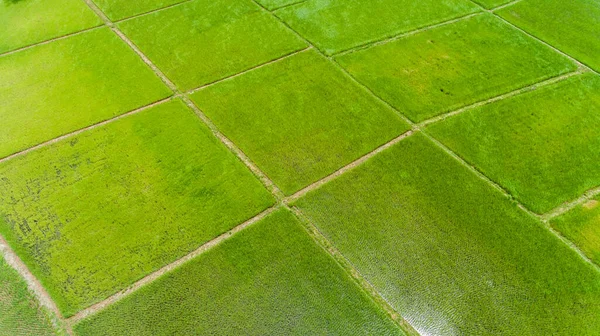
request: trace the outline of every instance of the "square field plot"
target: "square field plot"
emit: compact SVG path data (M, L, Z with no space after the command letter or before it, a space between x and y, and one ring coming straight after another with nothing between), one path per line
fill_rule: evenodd
M348 276L335 261L328 256L323 249L316 245L290 213L284 210L279 210L216 247L105 310L75 326L76 335L100 335L299 335L402 335L402 333Z
M134 1L128 0L93 0L97 5L111 20L115 21L124 19L133 16L159 9L185 1L186 0L138 0Z
M324 52L329 55L409 31L469 14L480 10L478 6L467 0L423 0L419 1L409 0L373 0L369 1L355 0L310 0L278 10L274 13Z
M2 0L0 4L0 54L19 48L76 32L102 24L101 20L82 0Z
M600 70L600 2L596 0L524 0L496 12L514 24L582 62L599 72Z
M427 131L508 191L529 208L539 213L547 212L564 202L577 198L586 191L600 185L600 76L584 73L551 85L465 112L428 127Z
M10 266L6 262L0 253L0 335L21 336L45 336L56 335L52 327L50 314L42 308L19 274Z
M370 95L330 62L312 49L237 77L205 88L192 95L192 99L229 139L237 145L288 195L330 174L406 131L409 126L390 108Z
M568 239L573 242L592 260L600 266L600 195L594 199L590 200L566 213L550 221L551 226L557 230Z
M185 4L123 22L119 26L148 57L182 90L186 91L246 70L306 47L304 42L277 20L250 0L196 0Z
M600 330L600 274L537 220L518 208L515 204L460 163L417 133L374 157L361 166L300 199L296 204L320 230L358 270L416 330L425 335L591 335Z
M194 250L200 245L250 218L272 204L273 199L260 183L234 155L229 152L181 101L175 100L42 148L0 164L0 232L40 280L66 317L110 295L155 270Z
M101 28L48 44L39 46L10 55L0 57L0 127L0 158L4 157L67 133L80 129L167 97L171 93L160 80L139 58L126 44L107 28Z
M443 113L520 88L563 73L575 70L577 66L567 59L536 40L531 38L491 15L483 14L458 22L406 37L381 45L340 56L336 60L360 81L415 122L419 122Z

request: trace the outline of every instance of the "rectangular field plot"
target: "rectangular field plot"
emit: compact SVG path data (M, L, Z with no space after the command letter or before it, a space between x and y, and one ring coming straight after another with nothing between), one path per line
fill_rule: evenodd
M293 216L285 210L279 210L230 239L105 310L75 326L75 331L79 335L214 335L401 335L403 334L349 277L336 262L327 255L323 249L316 245Z
M113 21L119 20L165 7L185 1L186 0L138 0L134 1L128 0L93 0L102 11Z
M0 158L4 157L67 133L80 129L167 97L171 93L160 80L123 41L107 28L102 28L9 55L0 58Z
M312 49L229 80L218 83L196 92L192 98L224 134L236 144L288 195L330 174L406 131L409 127L393 110L361 88L330 62Z
M17 272L7 264L0 253L0 335L15 336L45 336L56 335L51 324L49 313L40 306L33 295L28 289L27 285Z
M552 220L550 225L567 238L575 243L585 254L597 264L600 265L600 196L588 201L565 214Z
M296 204L320 230L358 270L417 331L424 335L592 335L600 329L600 274L538 221L520 209L502 194L418 133L374 157L361 166L302 198Z
M582 62L599 72L600 70L600 2L596 0L524 0L498 11L501 16L523 29Z
M600 184L600 77L590 73L569 78L561 82L465 112L428 127L427 131L506 189L529 208L539 213L545 213L565 202L577 198L586 191Z
M329 55L368 43L384 39L405 32L469 14L480 10L476 5L467 0L423 0L419 1L409 0L375 0L371 1L351 0L309 0L302 3L277 10L275 14L324 52Z
M0 164L0 232L44 285L65 315L69 316L117 291L155 270L194 250L200 245L252 217L272 204L273 199L263 186L237 158L227 150L181 101L175 100L42 148Z
M282 24L250 0L196 0L185 4L123 22L119 26L154 63L182 90L186 91L240 72L280 57L306 47L305 43Z
M16 49L79 31L102 24L101 20L82 0L2 0L0 4L0 54Z
M335 59L360 81L415 122L419 122L437 115L529 85L556 75L575 70L576 65L550 48L518 31L491 15L485 14L396 40L392 42L341 56Z

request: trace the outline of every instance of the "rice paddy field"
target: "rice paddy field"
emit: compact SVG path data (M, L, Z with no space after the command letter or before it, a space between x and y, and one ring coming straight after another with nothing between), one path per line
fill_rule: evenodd
M600 335L600 0L0 0L0 335L424 335L553 335L576 336Z

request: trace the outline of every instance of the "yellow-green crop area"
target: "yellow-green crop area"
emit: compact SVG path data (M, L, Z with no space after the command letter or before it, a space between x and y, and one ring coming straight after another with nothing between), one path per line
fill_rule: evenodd
M0 335L134 335L415 335L600 336L600 0L0 0Z

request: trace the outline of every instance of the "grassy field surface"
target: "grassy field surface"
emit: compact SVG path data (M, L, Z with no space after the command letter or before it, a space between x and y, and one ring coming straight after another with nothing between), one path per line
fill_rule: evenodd
M373 98L326 59L313 50L301 53L227 81L206 88L195 93L192 98L226 136L233 141L288 195L326 176L370 151L408 130L408 125L390 108Z
M498 11L501 16L530 33L572 56L599 72L600 70L600 13L600 2L596 0L525 0Z
M168 90L160 80L138 57L129 47L107 28L101 28L49 44L39 46L11 55L0 57L0 120L0 158L28 148L61 135L83 128L166 97L170 94Z
M328 55L339 52L371 42L387 38L398 34L472 13L479 10L477 6L468 0L424 0L420 1L404 0L374 0L367 3L359 0L308 0L297 5L286 7L276 11L276 15L309 40L317 47Z
M223 78L280 57L306 47L305 43L250 0L196 0L188 3L121 23L119 26L162 71L182 90L188 90Z
M185 1L186 0L138 0L134 1L126 0L93 0L94 3L113 21L121 20L126 18L155 10Z
M74 328L78 335L171 335L175 334L198 335L402 335L402 333L323 249L315 244L292 214L285 210L279 210L220 245L99 314L84 321Z
M558 83L465 112L428 127L427 131L506 189L529 208L539 213L547 212L563 203L577 198L586 191L600 184L600 95L600 77L592 73L572 77Z
M317 226L417 331L427 335L595 335L600 328L600 274L536 220L522 211L499 192L472 173L468 169L420 135L415 135L404 140L347 174L300 199L297 204Z
M304 2L305 0L257 0L256 2L263 6L269 10L273 10L279 8Z
M22 280L17 272L7 264L5 260L0 256L0 335L15 336L42 336L59 335L54 330L51 322L49 313L41 307L34 296L27 287L26 283Z
M576 65L534 39L529 37L490 15L484 14L397 40L392 42L345 55L335 59L360 81L415 122L419 122L437 115L529 85L559 74L575 70Z
M510 2L514 0L475 0L473 1L483 6L487 9L492 9L496 7L510 3Z
M600 196L586 202L563 215L552 220L551 225L562 234L577 245L585 254L597 264L600 265Z
M273 203L270 194L239 160L227 150L181 101L173 101L52 145L0 165L0 214L0 230L36 276L40 278L64 314L68 316L126 286L147 274L195 249L200 245L255 215Z
M79 31L88 28L100 25L102 22L82 0L1 0L0 5L0 54L33 44Z

